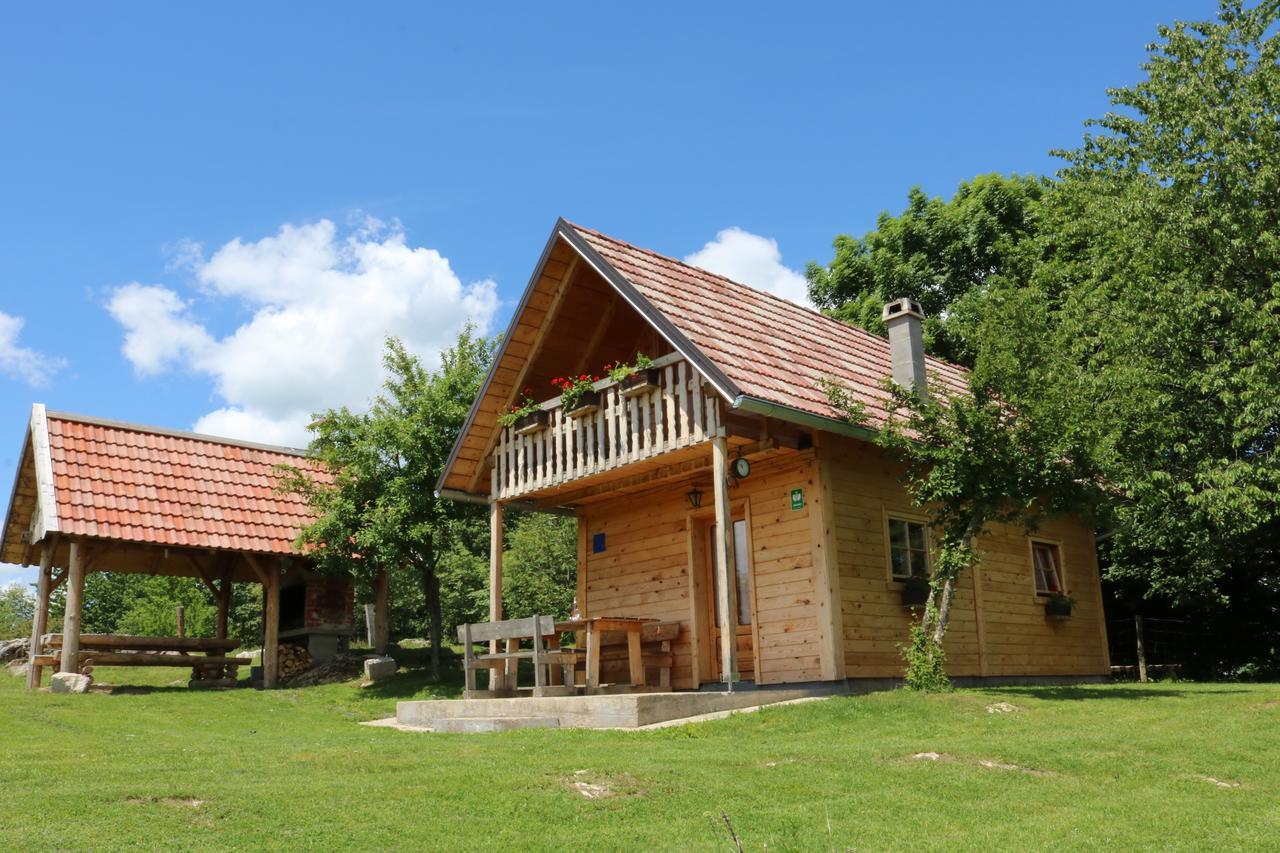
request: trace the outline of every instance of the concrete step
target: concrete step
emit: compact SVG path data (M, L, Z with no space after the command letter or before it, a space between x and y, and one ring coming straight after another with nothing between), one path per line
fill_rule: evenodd
M433 723L432 728L437 733L473 733L494 732L536 728L559 728L559 719L554 717L454 717L439 719Z

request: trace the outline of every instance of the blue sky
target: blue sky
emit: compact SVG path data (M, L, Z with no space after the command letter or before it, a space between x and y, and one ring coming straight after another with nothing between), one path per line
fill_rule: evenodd
M912 184L944 196L975 173L1053 171L1049 149L1077 144L1084 120L1106 111L1105 87L1134 82L1158 22L1213 16L1211 2L1078 0L1072 3L786 4L330 4L9 4L0 14L0 477L10 483L30 404L176 428L199 428L268 441L297 441L306 410L365 401L376 386L378 340L391 330L429 358L471 316L491 332L503 328L557 215L792 295L807 260L827 261L834 234L868 230L881 209L900 209ZM0 581L31 575L0 566Z

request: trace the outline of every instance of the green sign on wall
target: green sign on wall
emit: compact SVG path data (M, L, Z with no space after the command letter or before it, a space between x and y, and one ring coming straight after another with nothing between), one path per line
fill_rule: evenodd
M791 510L801 510L804 506L804 493L802 488L795 488L790 491Z

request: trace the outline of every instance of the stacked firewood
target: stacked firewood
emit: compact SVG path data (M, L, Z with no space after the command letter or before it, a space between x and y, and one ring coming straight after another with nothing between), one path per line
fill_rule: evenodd
M312 667L312 658L307 649L303 646L292 644L279 645L278 660L278 674L281 679L287 679L306 671Z

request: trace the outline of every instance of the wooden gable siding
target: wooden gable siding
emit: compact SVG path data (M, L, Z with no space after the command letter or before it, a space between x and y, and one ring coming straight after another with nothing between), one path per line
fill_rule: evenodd
M694 514L685 495L694 483L709 494L710 483L696 481L674 482L659 489L592 504L578 512L583 541L579 605L587 615L641 616L682 622L682 631L673 645L672 685L689 689L712 679L707 674L713 650L706 638L709 617L702 563L703 536L708 518L708 506ZM740 670L753 672L758 684L817 680L820 676L818 628L814 600L813 561L808 500L802 510L790 510L790 492L794 487L810 491L815 469L814 455L786 452L756 462L752 475L730 491L733 507L745 509L752 551L755 659ZM592 554L593 536L605 533L606 551Z
M1048 621L1035 595L1027 533L1018 525L999 525L979 541L984 556L978 573L965 573L959 585L946 642L948 671L954 676L1082 675L1105 674L1109 671L1095 548L1090 530L1077 519L1063 517L1046 520L1036 536L1059 542L1066 570L1066 584L1079 603L1069 621ZM889 580L885 514L919 515L898 479L903 469L872 444L831 437L832 448L824 475L830 476L835 507L836 544L843 615L845 663L847 677L900 677L903 668L900 645L906 641L911 613L900 605L900 585Z
M445 482L447 488L483 493L487 491L489 458L495 438L497 417L528 388L537 402L555 397L559 392L550 384L553 378L587 372L598 373L604 363L633 360L637 350L655 358L670 352L671 348L643 318L621 298L601 276L584 263L576 262L573 250L561 240L555 246L521 314L514 319L505 351L494 369L493 378L479 404L474 424L461 441L458 457Z

